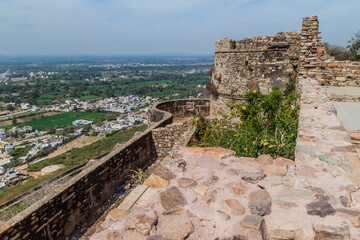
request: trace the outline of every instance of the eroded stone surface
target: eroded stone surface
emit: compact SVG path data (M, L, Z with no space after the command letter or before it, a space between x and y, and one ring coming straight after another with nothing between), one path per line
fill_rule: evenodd
M138 214L136 215L131 217L127 222L125 228L131 230L135 230L141 233L146 235L150 233L151 230L157 219L153 214Z
M319 239L330 239L349 240L350 238L350 234L348 225L345 223L339 226L328 226L320 224L314 224L313 227L314 235L314 239L318 240Z
M247 228L251 228L253 229L260 230L261 224L262 224L264 220L263 217L256 215L248 215L243 218L244 219L240 222L241 224L241 225Z
M168 216L164 219L163 223L160 227L159 225L159 230L165 238L166 237L172 239L184 239L192 233L194 232L194 228L189 218L183 215L177 216Z
M190 178L180 178L178 181L179 185L184 188L188 188L195 187L197 184L198 183L194 180Z
M245 207L240 204L234 199L228 199L224 201L224 205L230 210L232 214L237 215L241 215L245 213Z
M345 207L349 207L351 206L351 202L349 198L345 196L340 196L340 199L339 197L341 204Z
M287 158L279 157L274 160L274 164L277 166L282 166L295 165L295 161Z
M259 191L252 192L249 196L249 201L248 205L252 214L261 216L268 215L271 213L271 199L267 191L265 190L257 190Z
M335 214L335 209L327 202L313 202L311 203L306 205L307 213L310 215L317 215L321 217L326 217L327 215L331 215Z
M213 239L292 239L296 240L319 239L354 239L360 239L359 206L360 199L358 191L360 184L360 174L359 155L351 146L351 139L337 117L333 104L328 97L325 88L319 84L325 79L323 70L328 63L321 57L329 60L329 65L334 63L324 55L325 47L319 42L317 17L304 18L303 35L294 37L301 37L302 45L296 50L300 52L300 61L298 67L297 89L301 92L299 118L298 136L296 142L295 161L281 158L273 159L268 156L260 156L256 159L244 157L237 158L229 150L209 148L183 148L180 156L168 159L163 163L175 176L164 189L158 189L159 193L150 198L151 204L145 204L158 215L158 226L150 231L152 235L170 239L169 235L164 235L168 228L164 227L169 221L173 233L179 233L176 237L183 237L190 233L188 239L208 240ZM179 204L168 204L177 210L168 212L163 206L164 202L160 195L167 189L177 188L181 192ZM121 237L138 231L124 231L121 218L118 222L107 220L104 223L112 232L116 228ZM196 186L185 188L180 185L180 178L190 178L198 182ZM232 211L239 203L244 209L244 214L255 214L247 218L236 214L240 211ZM248 181L241 179L244 173L259 173L266 173L266 178L262 176L248 176ZM349 84L348 78L335 76L334 81ZM106 229L103 235L100 231L94 235L93 239L106 239ZM183 228L178 229L177 217L185 218ZM264 90L263 79L256 79L260 89ZM237 42L226 39L222 42L235 45L239 46ZM143 234L135 236L140 240L149 238ZM331 70L343 69L334 65ZM178 202L177 197L169 202ZM235 55L233 61L239 61ZM263 222L261 215L266 215Z
M197 165L202 168L211 169L220 169L221 167L220 163L214 158L207 155L201 155L201 156L196 162Z
M255 184L256 183L257 183L266 177L266 174L259 172L254 172L256 173L250 172L244 172L246 173L242 173L242 175L241 179L247 182Z
M273 158L271 156L267 155L260 155L255 161L262 165L269 165L273 164Z
M174 187L171 187L171 188L165 191L160 194L161 204L165 211L165 212L169 214L177 211L183 209L181 208L187 204L187 202L183 195L178 188Z
M174 178L174 174L168 168L164 166L161 166L156 169L144 183L144 185L155 188L163 188L168 186L170 181L170 180Z

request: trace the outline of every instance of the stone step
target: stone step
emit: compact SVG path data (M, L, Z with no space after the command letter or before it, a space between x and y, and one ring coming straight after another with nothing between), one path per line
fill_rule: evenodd
M122 214L126 215L134 205L137 201L144 193L148 188L148 186L144 185L138 185L138 186L134 188L131 192L121 203L118 207L118 208Z

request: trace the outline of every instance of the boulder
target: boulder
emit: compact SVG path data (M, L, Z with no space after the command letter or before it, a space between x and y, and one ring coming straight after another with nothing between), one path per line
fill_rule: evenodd
M297 236L297 234L296 232L292 230L282 229L273 229L275 230L270 230L268 234L268 238L271 240L295 240Z
M230 168L232 169L227 170L227 174L233 176L237 176L241 174L241 170L237 169Z
M206 186L211 186L218 182L219 178L215 175L213 175L209 177L204 181L203 185L204 184Z

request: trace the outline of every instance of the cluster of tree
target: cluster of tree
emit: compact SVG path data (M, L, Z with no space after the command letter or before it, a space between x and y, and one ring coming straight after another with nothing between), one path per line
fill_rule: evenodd
M359 33L355 33L355 36L350 39L346 48L341 46L336 45L332 45L328 43L325 43L326 50L329 55L335 57L336 60L341 60L339 61L347 60L356 61L360 61L360 31Z
M209 81L209 77L205 72L201 73L194 73L185 75L181 74L176 71L172 72L143 72L139 71L140 78L112 78L107 81L90 82L81 79L101 73L94 73L91 69L90 73L83 72L74 74L64 74L68 77L67 81L60 81L54 74L53 79L38 79L32 80L23 84L14 84L0 85L0 97L0 101L20 103L25 102L35 105L45 105L71 98L78 98L90 96L105 97L110 97L133 94L143 96L145 95L157 97L164 97L176 92L182 97L195 94L197 89L194 87L200 84L204 85Z

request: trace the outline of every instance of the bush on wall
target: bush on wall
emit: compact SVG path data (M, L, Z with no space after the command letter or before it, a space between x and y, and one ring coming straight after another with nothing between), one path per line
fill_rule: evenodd
M194 136L189 145L192 146L218 146L234 150L237 156L256 157L262 154L267 154L276 157L280 156L294 159L295 142L297 137L298 115L297 97L295 93L294 87L289 85L285 91L281 91L278 87L273 88L270 94L264 95L255 90L248 92L245 97L245 101L239 105L234 103L227 105L230 109L230 114L219 114L223 115L213 119L206 119L203 115L199 115L197 118L192 120L195 132ZM241 119L236 124L234 119Z

